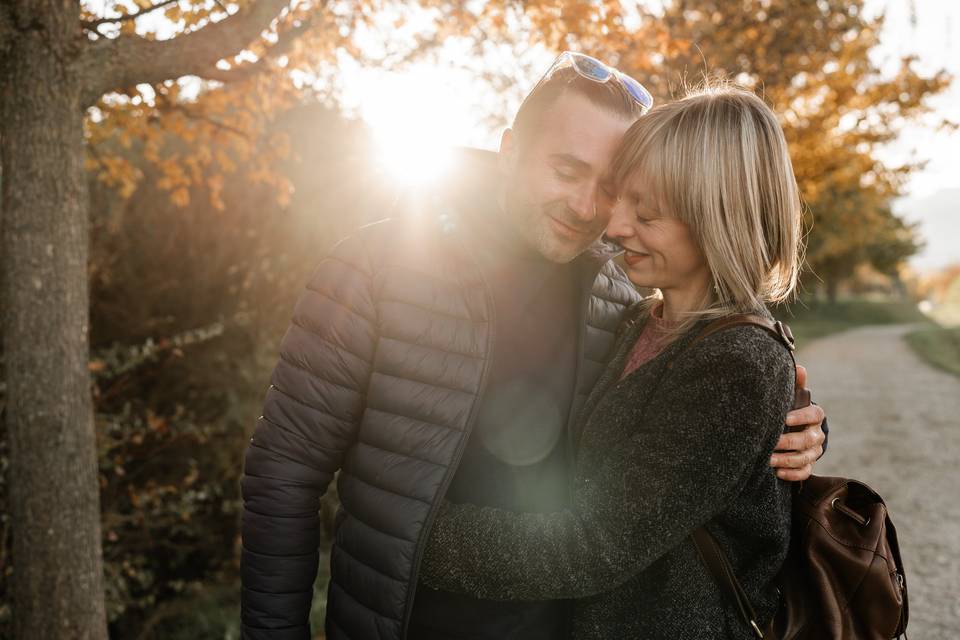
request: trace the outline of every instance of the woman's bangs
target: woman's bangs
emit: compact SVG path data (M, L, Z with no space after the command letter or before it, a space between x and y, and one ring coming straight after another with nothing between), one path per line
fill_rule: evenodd
M648 124L655 125L636 130L615 159L614 176L618 192L622 192L628 183L636 181L643 184L651 204L664 213L672 215L676 204L670 196L676 181L670 168L674 163L667 150L664 138L664 128L653 123Z

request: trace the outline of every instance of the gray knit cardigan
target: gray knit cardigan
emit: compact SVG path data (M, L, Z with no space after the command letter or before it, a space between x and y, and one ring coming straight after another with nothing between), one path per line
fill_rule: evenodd
M581 413L570 509L552 513L518 513L493 508L445 503L431 533L420 577L426 586L496 600L573 599L573 639L751 639L701 563L689 535L704 523L727 554L762 623L773 617L778 601L773 581L785 558L789 540L790 486L777 478L768 463L792 400L796 372L786 348L758 327L742 326L717 333L684 350L705 323L699 323L623 380L618 381L625 359L646 321L640 318L624 331L613 357Z

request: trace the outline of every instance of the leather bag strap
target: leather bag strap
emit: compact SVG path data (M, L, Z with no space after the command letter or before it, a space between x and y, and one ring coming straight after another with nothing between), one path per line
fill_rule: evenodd
M712 535L703 526L693 531L692 536L700 558L731 605L735 607L744 623L752 629L758 639L763 640L764 636L756 621L756 615L743 588L735 576L732 568L726 556Z
M787 348L795 367L796 361L794 353L796 349L794 337L788 325L780 321L773 321L765 317L754 314L736 314L719 319L710 323L666 365L670 370L678 357L707 337L720 331L739 326L757 326L767 331ZM811 396L808 389L796 389L795 393L794 402L791 408L797 409L811 405Z

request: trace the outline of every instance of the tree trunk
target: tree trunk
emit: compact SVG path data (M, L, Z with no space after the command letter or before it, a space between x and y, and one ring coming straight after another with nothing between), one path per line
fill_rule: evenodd
M827 279L826 283L826 287L827 301L832 305L836 303L837 299L838 287L838 283L837 279L832 277Z
M0 122L2 129L2 268L4 375L7 385L7 424L10 441L10 512L13 531L13 612L16 639L106 639L96 439L93 426L88 355L87 205L83 161L81 86L75 63L82 42L77 2L24 0L7 5L15 28L0 66Z

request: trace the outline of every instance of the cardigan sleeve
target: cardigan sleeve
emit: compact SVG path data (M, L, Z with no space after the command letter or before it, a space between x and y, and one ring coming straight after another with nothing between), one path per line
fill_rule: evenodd
M632 578L723 510L755 473L774 473L767 465L792 400L795 371L786 351L754 327L741 327L707 338L678 360L645 412L648 417L626 441L605 443L611 452L596 469L578 470L571 509L549 513L521 513L474 505L445 503L431 531L420 574L421 581L429 587L497 600L528 600L578 598L610 590Z

